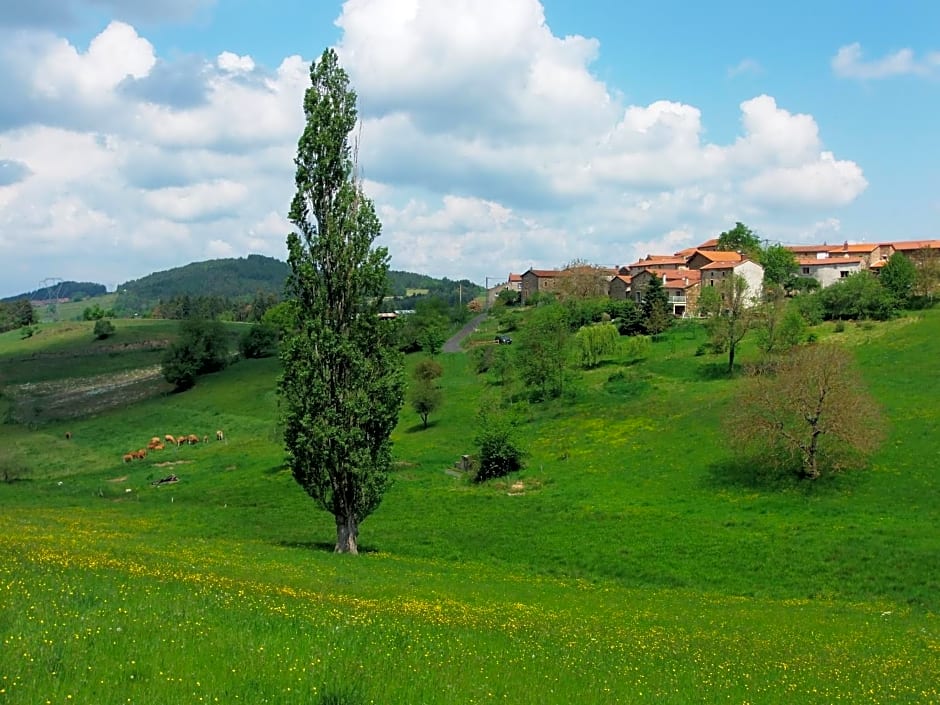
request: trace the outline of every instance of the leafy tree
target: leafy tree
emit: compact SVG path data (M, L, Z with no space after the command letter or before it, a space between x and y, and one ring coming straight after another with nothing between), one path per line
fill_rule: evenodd
M523 383L535 398L549 398L559 396L563 390L570 333L564 308L557 304L536 307L531 313L525 326L520 332L516 357L520 377Z
M37 322L35 311L29 299L24 298L6 302L0 302L0 332L4 332L18 328L31 326Z
M239 341L239 350L242 356L249 359L269 357L276 353L279 330L269 323L257 323L252 325L241 337Z
M792 251L779 244L770 246L759 251L758 260L764 270L764 284L780 285L787 290L791 289L795 279L798 266L796 257Z
M411 400L412 407L421 418L425 429L427 428L429 415L438 409L442 401L442 391L439 386L433 380L418 378L412 389Z
M752 259L757 259L761 249L760 240L754 232L741 222L736 222L735 227L728 231L722 232L719 236L717 246L719 250L726 251L741 252Z
M940 249L927 247L918 251L915 256L915 261L917 265L917 271L915 283L915 294L929 300L940 287Z
M749 380L732 406L733 410L727 421L727 431L735 449L750 460L757 459L756 465L793 473L805 479L815 479L827 472L834 472L858 465L876 448L883 434L884 422L876 405L868 393L848 351L836 345L817 344L801 347L781 360L774 373L760 375Z
M115 333L116 329L110 320L104 319L96 320L93 331L95 339L100 340L106 339Z
M217 321L191 320L183 320L180 325L180 338L168 348L163 360L162 371L164 378L180 391L190 388L195 385L197 375L219 371L227 365L229 358L228 340L223 325Z
M614 352L619 340L619 333L613 325L608 323L583 326L574 337L574 341L579 354L582 367L590 369L597 366L602 356Z
M708 317L706 325L714 350L728 350L728 373L733 374L736 350L738 345L753 325L756 314L749 299L747 281L739 275L731 275L714 287L705 287L699 300L699 307ZM705 293L712 289L715 293Z
M296 328L297 313L295 302L291 301L283 301L267 309L261 318L261 323L274 328L280 337L284 337L288 333Z
M520 303L521 299L521 293L511 289L502 289L496 296L496 303L505 306L514 306Z
M914 292L917 276L917 271L913 262L902 253L894 252L882 269L878 277L885 290L902 306L908 303Z
M296 311L295 325L282 344L283 373L278 384L284 414L285 444L293 477L319 506L335 517L337 552L358 553L359 524L378 507L390 482L391 434L403 402L402 355L396 350L396 328L377 314L387 290L388 254L386 248L373 246L382 229L372 202L365 196L357 180L349 137L357 122L356 97L334 51L328 48L310 68L311 85L304 95L305 128L299 140L296 159L296 191L288 217L296 228L287 238L290 270L287 289Z
M758 347L766 353L776 352L782 349L790 348L798 344L805 333L806 324L799 311L786 296L782 287L772 287L765 290L765 301L755 310L755 329Z
M668 294L663 286L663 280L655 274L651 276L650 281L643 293L643 298L641 302L641 309L644 328L647 334L655 336L667 330L675 320L671 312L669 304Z
M864 319L887 320L897 313L896 303L892 296L887 292L878 279L865 270L851 275L821 290L818 294L824 317L829 320Z

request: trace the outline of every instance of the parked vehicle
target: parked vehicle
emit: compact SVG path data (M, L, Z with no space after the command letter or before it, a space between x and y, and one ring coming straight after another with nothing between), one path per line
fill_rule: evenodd
M499 335L495 337L495 342L498 344L512 344L512 339L508 336L503 335Z

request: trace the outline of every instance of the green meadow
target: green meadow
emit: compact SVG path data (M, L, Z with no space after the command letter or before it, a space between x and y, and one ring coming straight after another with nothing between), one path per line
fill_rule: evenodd
M179 395L150 373L177 327L169 321L117 320L115 337L92 342L91 323L45 323L26 341L16 331L0 335L0 417L22 421L0 425L0 518L0 703L314 703L395 705L493 703L940 703L940 373L940 310L929 310L877 325L818 326L820 343L850 346L887 420L887 439L865 470L807 484L767 478L732 459L721 426L741 377L726 378L721 357L695 355L705 336L696 324L679 326L645 349L623 346L594 370L574 373L561 399L531 405L474 368L472 353L442 355L444 403L426 428L406 403L395 435L395 482L380 508L361 525L360 557L335 555L333 518L315 507L284 468L275 390L277 360L243 360ZM478 410L508 399L527 458L522 472L478 486L454 468L463 454L471 454ZM124 463L121 456L157 436L193 434L210 442L151 452L144 460ZM137 379L103 406L95 401L112 377ZM492 345L496 324L490 320L467 345ZM758 352L745 343L742 360L755 360ZM173 473L179 483L153 485Z

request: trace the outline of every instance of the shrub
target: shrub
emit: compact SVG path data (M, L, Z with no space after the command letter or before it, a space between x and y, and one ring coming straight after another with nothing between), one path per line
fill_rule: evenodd
M94 337L98 340L102 340L107 338L114 334L116 329L115 328L111 321L104 318L96 320L93 331Z
M493 478L502 477L521 468L524 455L513 435L512 424L505 415L492 413L480 412L480 425L475 441L479 451L479 466L474 477L475 482L483 482Z
M259 323L252 326L244 333L239 341L239 351L244 358L261 358L268 357L274 354L277 348L278 332L274 325L266 323Z
M184 390L194 386L197 375L222 370L228 362L228 351L227 342L222 324L216 321L185 320L181 323L179 340L168 348L163 360L162 370L164 378L179 390Z

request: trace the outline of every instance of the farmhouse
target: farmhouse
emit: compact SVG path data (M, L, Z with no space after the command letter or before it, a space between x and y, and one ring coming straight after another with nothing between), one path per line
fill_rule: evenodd
M747 259L744 259L736 262L730 261L715 261L701 267L701 286L716 286L730 276L735 275L743 277L747 283L747 289L746 298L753 302L759 301L762 292L763 280L763 267L757 263Z
M824 288L861 270L863 261L860 257L841 257L827 258L797 257L799 275L805 277L811 277L820 283L820 287Z

